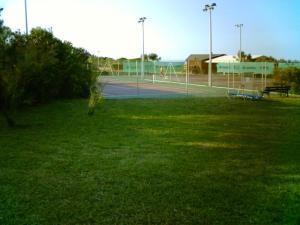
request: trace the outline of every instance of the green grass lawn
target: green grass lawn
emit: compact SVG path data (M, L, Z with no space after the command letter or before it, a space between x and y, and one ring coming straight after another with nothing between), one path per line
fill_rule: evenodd
M300 224L300 98L287 98L264 101L248 101L224 98L174 98L172 99L149 99L107 100L98 108L94 116L87 117L87 100L60 101L47 105L28 109L17 115L17 122L23 126L13 129L6 128L2 117L0 120L0 224L152 224L216 224L233 225L264 224L268 225L285 224Z

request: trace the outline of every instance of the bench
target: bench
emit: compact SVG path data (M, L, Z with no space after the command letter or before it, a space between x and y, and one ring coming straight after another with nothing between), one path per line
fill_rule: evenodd
M291 88L290 86L274 86L270 87L265 87L264 91L263 89L263 94L268 94L269 96L270 92L277 92L286 94L287 98L288 97L288 93Z

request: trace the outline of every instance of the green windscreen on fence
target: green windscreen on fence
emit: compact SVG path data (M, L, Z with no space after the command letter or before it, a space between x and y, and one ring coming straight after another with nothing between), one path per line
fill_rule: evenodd
M300 63L279 63L278 66L278 68L283 69L285 69L289 67L293 67L300 68Z
M274 64L275 63L267 62L242 62L240 63L218 63L217 66L217 72L220 73L245 73L264 74L273 74Z
M184 62L144 62L144 72L147 73L177 73L184 72ZM123 72L130 73L140 72L141 70L141 62L133 62L127 61L129 62L123 62Z

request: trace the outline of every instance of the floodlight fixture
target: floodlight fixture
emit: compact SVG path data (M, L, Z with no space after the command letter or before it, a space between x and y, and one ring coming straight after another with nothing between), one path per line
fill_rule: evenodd
M144 23L144 21L148 18L144 17L141 17L138 22L139 23Z
M207 4L205 5L203 11L206 11L210 10L210 11L214 9L215 6L216 8L216 3L212 3L211 5Z

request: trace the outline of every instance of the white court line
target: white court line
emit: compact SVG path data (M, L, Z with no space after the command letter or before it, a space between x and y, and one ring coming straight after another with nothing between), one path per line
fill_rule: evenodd
M173 81L167 81L155 80L154 83L156 82L161 83L171 83L175 84L186 85L186 83ZM239 88L230 88L226 87L212 86L212 88L221 89L237 90L239 90ZM198 84L188 83L188 86L204 87L209 87L208 85L204 85ZM242 90L249 91L256 91L258 90L248 89L244 89ZM154 81L147 79L146 79L145 80L152 82Z

